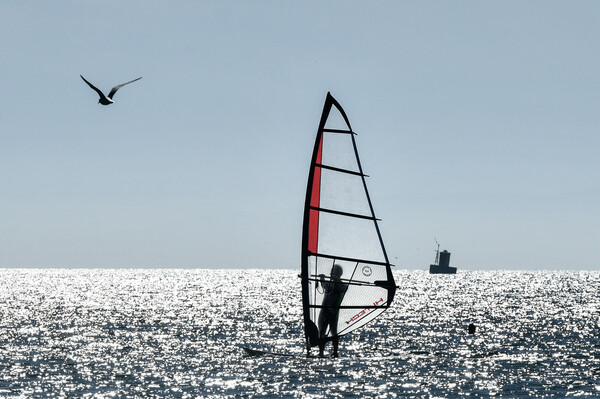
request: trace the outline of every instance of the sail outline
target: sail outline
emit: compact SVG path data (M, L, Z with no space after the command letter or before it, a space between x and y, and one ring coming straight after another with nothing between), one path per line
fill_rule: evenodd
M396 286L391 271L391 265L383 241L374 211L365 180L368 176L364 174L358 153L355 138L356 134L352 129L347 116L341 106L328 92L327 94L318 129L312 156L305 201L302 241L302 254L301 279L306 344L308 354L311 346L318 345L323 339L319 334L318 328L313 320L316 319L315 310L323 310L329 306L316 303L318 284L317 275L310 273L309 258L314 257L315 268L318 268L319 259L331 260L332 262L341 261L354 262L355 266L350 279L344 279L347 285L384 288L387 292L387 296L384 301L383 296L370 305L362 304L341 305L335 309L352 309L359 310L363 313L369 313L376 309L383 311L390 306L395 294ZM366 220L373 222L384 261L369 260L322 253L318 252L320 212L341 216ZM321 207L321 183L323 170L327 170L360 177L370 215L365 215L325 208ZM325 164L322 162L324 133L350 134L356 164L358 171ZM354 276L360 264L364 268L369 265L385 267L386 280L376 280L372 282L353 281ZM333 106L342 117L348 129L340 129L324 128ZM338 330L336 336L340 336L350 331L353 326L350 322L357 317L363 316L359 313L348 321L346 321L347 327ZM310 282L314 282L314 289L310 292ZM359 326L359 327L373 320L375 316ZM324 340L329 340L334 337L329 337Z

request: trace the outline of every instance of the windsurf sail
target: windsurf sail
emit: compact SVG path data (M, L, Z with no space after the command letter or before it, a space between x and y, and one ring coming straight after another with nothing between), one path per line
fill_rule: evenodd
M303 307L307 352L311 347L348 333L375 319L390 306L394 297L396 286L370 198L357 150L354 132L344 111L338 102L328 93L325 102L316 138L310 166L304 210L301 271Z

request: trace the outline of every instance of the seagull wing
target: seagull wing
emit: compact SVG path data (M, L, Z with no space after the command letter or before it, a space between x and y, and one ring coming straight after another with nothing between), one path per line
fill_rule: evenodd
M112 88L108 96L109 99L113 99L112 98L117 91L118 90L122 87L126 85L134 82L141 79L143 77L140 77L136 79L130 81L116 86Z
M94 90L98 93L101 99L104 98L106 98L104 94L97 88L88 81L81 75L79 76Z

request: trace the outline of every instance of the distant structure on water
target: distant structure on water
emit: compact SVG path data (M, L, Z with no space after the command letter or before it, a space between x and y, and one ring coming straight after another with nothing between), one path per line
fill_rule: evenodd
M431 264L429 270L430 274L455 274L457 269L456 267L449 267L450 257L451 253L444 249L441 253L439 250L440 246L436 239L437 248L436 255L434 264Z

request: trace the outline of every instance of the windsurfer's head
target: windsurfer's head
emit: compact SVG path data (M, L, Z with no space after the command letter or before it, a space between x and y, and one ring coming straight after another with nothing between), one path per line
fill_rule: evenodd
M331 276L335 276L339 277L343 274L343 270L342 266L338 265L339 264L334 264L331 270Z

